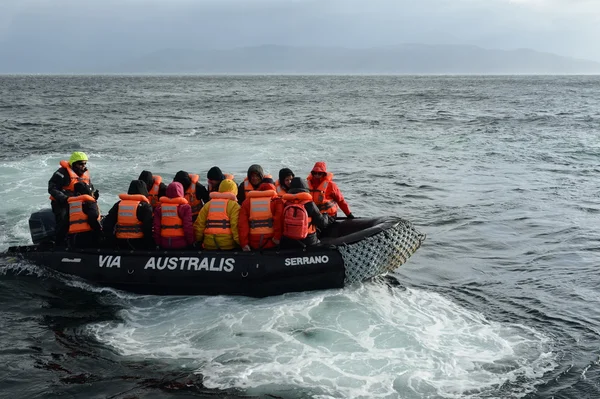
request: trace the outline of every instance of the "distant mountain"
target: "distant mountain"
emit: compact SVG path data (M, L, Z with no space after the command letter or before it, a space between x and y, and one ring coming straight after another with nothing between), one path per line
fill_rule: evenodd
M194 50L168 49L152 53L140 58L130 60L104 71L94 72L135 73L236 73L331 74L580 74L600 74L600 63L572 58L527 49L507 50L490 50L474 46L405 44L397 46L364 49L296 47L270 45L223 50Z
M296 47L269 45L222 50L167 49L150 53L142 57L122 58L122 62L114 63L114 57L89 49L85 54L73 53L68 57L58 57L52 52L28 52L24 49L0 43L0 53L7 57L0 57L0 73L189 73L212 74L393 74L600 74L600 62L576 59L527 49L505 50L493 50L464 45L435 45L413 44L362 49L352 49L337 47Z

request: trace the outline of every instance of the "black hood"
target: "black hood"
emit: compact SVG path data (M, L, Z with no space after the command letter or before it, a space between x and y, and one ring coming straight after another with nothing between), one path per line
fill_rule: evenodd
M290 183L290 188L287 192L291 194L296 194L302 192L309 192L309 190L307 184L302 178L298 177L294 177Z
M131 195L140 194L146 196L148 196L148 192L147 187L145 181L139 180L132 180L129 186L128 192L127 193Z
M290 176L295 177L295 175L290 168L282 168L279 172L279 182L285 189L285 186L284 181L286 177L292 175Z
M208 171L207 175L207 179L214 180L224 180L224 176L220 168L216 166L214 166Z
M142 171L138 178L138 180L142 181L145 183L148 190L152 188L154 179L153 178L153 174L149 171L146 170Z
M178 182L183 185L184 191L188 189L191 184L191 179L188 172L182 170L177 172L173 180L174 182Z
M78 195L91 195L92 193L90 186L84 183L80 182L79 182L74 185L74 193Z
M256 164L252 164L248 169L247 174L248 179L250 179L250 175L253 173L255 173L259 175L261 179L261 181L264 177L264 173L263 169L260 165Z

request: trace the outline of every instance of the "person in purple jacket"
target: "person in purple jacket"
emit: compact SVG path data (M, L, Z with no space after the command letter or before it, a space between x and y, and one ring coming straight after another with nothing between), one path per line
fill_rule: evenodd
M191 247L195 241L192 220L192 210L188 202L184 197L184 189L181 183L177 182L173 182L168 185L165 196L161 197L159 206L154 210L153 229L153 237L158 247L166 249L179 249Z

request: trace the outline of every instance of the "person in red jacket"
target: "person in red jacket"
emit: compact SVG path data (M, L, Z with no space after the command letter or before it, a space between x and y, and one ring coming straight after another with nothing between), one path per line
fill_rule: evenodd
M258 191L252 191L246 194L246 197L241 207L238 224L240 243L244 251L269 249L275 247L280 243L282 231L282 222L283 202L276 192L274 184L269 183L263 183L259 186Z
M350 219L355 218L351 212L349 207L336 183L332 182L333 174L327 171L326 162L316 162L307 180L309 190L313 197L313 200L321 212L328 215L333 219L337 216L338 208Z
M168 185L165 196L160 198L160 203L154 212L153 229L153 234L155 242L159 247L169 249L179 249L188 247L193 245L194 241L194 234L192 220L192 210L184 196L184 189L180 182L173 182Z

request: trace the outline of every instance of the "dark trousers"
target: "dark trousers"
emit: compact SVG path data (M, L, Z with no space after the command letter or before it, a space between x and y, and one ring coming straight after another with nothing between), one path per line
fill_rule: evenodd
M51 201L51 206L53 214L54 212L56 222L55 235L55 245L66 245L66 236L68 232L69 228L69 213L67 204L61 204L56 201Z

